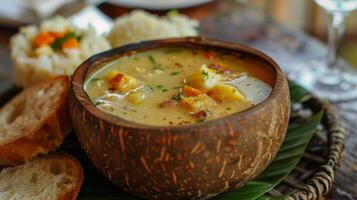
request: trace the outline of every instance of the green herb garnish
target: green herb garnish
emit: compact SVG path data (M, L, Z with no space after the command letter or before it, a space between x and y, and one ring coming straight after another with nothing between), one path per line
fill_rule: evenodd
M174 17L178 15L179 13L179 11L175 9L171 10L166 14L170 17Z
M99 106L105 103L102 101L97 101L93 103L97 106Z
M66 34L61 38L56 39L52 45L50 46L55 50L59 50L61 49L63 44L69 39L74 38L78 40L78 41L82 38L79 36L77 36L75 32L69 32Z
M202 73L203 77L204 75L204 80L208 80L210 78L209 75L208 71L203 70Z
M172 100L179 101L182 99L183 95L181 92L179 93L178 93L171 97Z
M161 89L165 87L162 85L159 85L155 86L159 89Z
M173 76L175 76L181 73L179 71L175 71L170 74Z
M170 10L167 14L167 19L168 21L172 21L172 18L176 17L179 13L178 10Z
M148 55L148 58L151 63L155 65L156 65L156 62L153 56L152 55Z
M162 85L157 85L155 86L163 92L167 92L169 90L167 89Z

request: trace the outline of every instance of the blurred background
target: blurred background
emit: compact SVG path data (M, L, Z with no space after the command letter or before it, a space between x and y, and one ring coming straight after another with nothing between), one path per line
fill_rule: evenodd
M313 1L309 0L245 0L244 3L249 3L253 5L259 9L267 9L271 15L273 19L291 28L300 30L316 38L322 42L326 43L327 36L326 32L327 28L327 17L326 12ZM346 27L344 36L341 42L340 55L346 59L349 62L357 69L357 12L352 12L346 19Z
M313 0L230 0L233 1L238 1L244 5L252 6L259 11L265 12L278 22L293 29L300 30L316 38L326 44L326 34L327 16L323 9L315 4ZM74 0L0 0L0 32L9 36L16 32L16 23L10 22L8 18L18 15L20 11L15 9L14 10L14 5L17 7L25 8L32 4L34 9L39 13L44 16L48 15L51 12L59 5ZM355 67L357 66L357 12L353 12L346 18L346 31L343 38L340 50L340 54L343 57ZM105 1L103 0L86 0L97 5L111 17L116 17L123 13L128 12L125 8L118 6L116 2L121 2L114 0ZM203 17L206 15L199 12L208 12L203 9L201 9L194 12L189 11L190 13L194 13L195 17ZM0 37L0 43L6 43L9 37ZM25 21L31 17L26 17L27 14L21 17ZM7 20L3 20L4 16L6 16ZM169 0L161 0L164 1L171 1ZM11 28L8 27L10 23Z

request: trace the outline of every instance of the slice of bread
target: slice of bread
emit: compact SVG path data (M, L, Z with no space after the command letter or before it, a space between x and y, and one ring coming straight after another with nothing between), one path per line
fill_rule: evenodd
M69 77L65 76L60 76L55 78L35 85L27 88L2 107L0 111L0 166L18 165L32 159L41 154L46 154L51 151L56 150L62 143L64 138L72 128L72 124L68 108L68 92L70 84Z
M0 173L0 199L3 200L74 200L76 199L83 181L83 169L78 161L67 153L56 153L43 156L18 166L5 168Z

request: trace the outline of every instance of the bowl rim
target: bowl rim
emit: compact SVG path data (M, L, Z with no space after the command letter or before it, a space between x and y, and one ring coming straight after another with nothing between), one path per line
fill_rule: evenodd
M114 48L108 50L94 55L90 57L77 67L73 74L71 82L71 89L76 99L86 111L93 115L100 120L107 122L114 125L129 128L137 128L143 130L185 130L195 128L201 128L207 126L215 125L225 121L228 121L240 118L245 118L255 113L278 97L279 94L282 90L286 81L286 78L283 72L277 63L270 57L264 53L254 48L245 45L232 43L219 40L202 37L186 37L182 38L176 38L152 40L128 44L120 47ZM270 95L262 102L245 110L241 111L216 119L205 121L200 123L192 124L168 126L159 126L142 124L126 120L120 117L104 112L94 105L84 88L85 82L89 68L99 61L110 61L123 55L127 55L128 52L138 52L156 48L175 45L181 45L185 46L193 45L197 46L221 49L231 51L241 52L259 57L267 63L266 65L271 68L275 74L275 82L272 88Z

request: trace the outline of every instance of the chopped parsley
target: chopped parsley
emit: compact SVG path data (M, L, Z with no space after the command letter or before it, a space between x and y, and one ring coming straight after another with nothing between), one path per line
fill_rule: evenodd
M93 82L101 80L102 79L96 78L92 78L91 81L93 81Z
M174 17L178 15L179 13L179 11L175 9L171 10L166 14L170 17Z
M165 87L162 85L159 85L155 86L159 89L161 89Z
M105 103L102 101L97 101L93 103L97 106L99 106Z
M181 73L179 71L175 71L170 74L173 76L175 76Z
M148 55L148 58L151 63L155 65L156 65L156 61L152 55Z
M208 71L202 70L202 72L201 72L204 77L204 80L208 80L210 78L209 75Z
M157 88L163 92L167 92L169 90L162 85L156 85L156 89Z
M170 10L167 14L167 18L169 21L173 21L171 20L176 17L179 13L178 10L173 9L175 10Z
M181 92L179 93L178 93L171 97L172 100L179 101L182 99L183 95Z
M69 32L62 37L55 40L52 45L51 44L52 49L56 50L60 50L61 49L63 44L69 39L74 38L79 41L82 38L79 36L75 34L77 33L73 32Z

